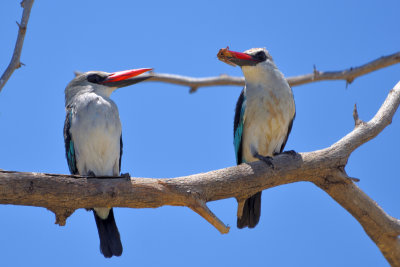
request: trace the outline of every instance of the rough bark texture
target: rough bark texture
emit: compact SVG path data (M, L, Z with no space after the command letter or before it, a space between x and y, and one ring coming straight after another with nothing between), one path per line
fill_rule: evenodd
M352 178L348 177L344 169L350 154L359 146L375 137L389 124L400 103L400 81L390 93L375 116L368 122L362 122L358 117L356 108L354 112L355 126L353 131L328 148L307 153L287 154L283 153L273 158L273 169L262 162L255 162L204 173L170 179L132 178L107 179L107 177L94 178L66 175L6 171L0 171L0 204L8 204L47 207L56 214L56 223L63 225L75 209L97 206L106 206L140 208L152 208L168 205L189 207L203 217L222 233L226 233L230 230L208 209L205 202L234 197L239 200L265 189L285 184L303 181L311 182L326 192L352 215L362 226L368 235L377 245L390 264L400 267L400 221L387 214L354 183Z

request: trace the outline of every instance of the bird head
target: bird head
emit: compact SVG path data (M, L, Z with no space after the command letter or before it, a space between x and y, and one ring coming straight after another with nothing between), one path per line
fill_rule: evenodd
M240 66L242 70L247 82L260 82L265 79L271 74L276 73L280 73L275 64L271 56L266 48L252 48L243 52L237 52L229 50L229 47L220 49L217 55L218 59L230 65L235 66Z
M80 93L83 92L95 92L102 95L109 97L113 91L119 88L131 85L146 80L152 76L137 76L145 72L152 70L151 68L144 68L142 69L135 69L129 70L110 73L105 72L101 71L91 71L77 74L75 78L68 84L65 90L65 96L66 106L70 101L70 100Z

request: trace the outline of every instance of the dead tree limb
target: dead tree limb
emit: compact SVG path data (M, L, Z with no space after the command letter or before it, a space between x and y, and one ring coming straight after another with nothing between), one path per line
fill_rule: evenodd
M344 80L348 84L352 83L357 77L362 76L374 71L396 64L400 62L400 52L398 52L387 56L383 56L379 58L360 66L339 71L318 71L315 67L312 73L287 78L288 82L292 87L318 81L335 80ZM144 82L162 82L190 87L190 93L196 92L198 88L202 87L219 86L231 85L238 86L244 86L244 77L235 77L227 75L222 75L214 77L198 78L171 74L159 73L142 74L141 77L151 76Z
M15 69L17 69L24 64L20 62L20 58L26 32L31 10L34 0L23 0L21 3L21 7L23 8L23 12L20 24L17 22L18 27L19 27L17 40L15 46L12 58L7 68L3 74L0 79L0 93L2 89L11 76Z
M222 233L227 233L229 229L207 208L206 202L234 197L239 200L252 195L259 191L285 184L303 181L311 182L326 192L361 224L367 234L377 245L390 264L400 267L400 221L390 216L362 191L344 171L349 157L354 150L375 137L390 123L400 103L400 81L389 93L385 101L374 117L368 122L363 122L355 115L355 128L340 140L329 147L321 150L293 155L283 153L273 158L274 170L262 162L255 162L204 173L169 179L139 178L121 178L108 179L104 177L93 178L78 176L51 174L5 171L0 171L0 203L44 207L56 213L56 223L64 225L67 218L75 209L102 206L141 208L154 208L166 205L189 207L204 218Z

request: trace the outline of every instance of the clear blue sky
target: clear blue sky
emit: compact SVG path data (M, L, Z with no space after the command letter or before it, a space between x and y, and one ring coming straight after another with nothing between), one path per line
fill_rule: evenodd
M62 130L65 116L64 103L64 88L73 77L73 71L101 70L110 72L134 68L152 67L158 72L200 77L227 74L239 76L242 72L217 60L216 54L220 48L230 46L232 50L242 51L252 47L267 47L281 71L287 76L311 73L314 63L319 70L338 70L362 64L374 59L400 50L399 1L245 1L154 1L37 1L33 7L21 59L27 65L16 71L0 94L0 168L10 170L59 173L68 173ZM135 209L117 208L115 214L124 246L123 256L105 260L99 251L99 242L93 214L79 209L68 219L65 228L54 225L54 215L45 208L0 205L0 252L3 266L299 266L387 266L386 260L355 219L325 193L311 183L297 183L270 189L263 193L262 216L259 225L253 230L236 230L236 201L232 199L209 203L210 208L226 223L233 227L228 235L222 235L198 215L184 207L164 207L156 209ZM234 106L241 89L233 86L204 88L193 94L188 94L188 88L159 83L142 83L116 91L112 97L119 107L123 127L124 147L122 171L141 177L175 177L213 170L235 165L232 135ZM375 114L390 90L400 79L400 65L387 68L357 79L347 89L343 81L321 82L293 88L297 109L297 115L286 149L301 152L311 151L329 146L354 128L352 113L354 103L358 104L360 117L367 121ZM346 169L349 175L361 179L359 186L391 215L400 218L400 182L398 172L400 117L396 114L392 124L377 137L353 153ZM20 20L22 12L18 1L0 1L0 72L4 71L9 62L16 39L17 29L15 22Z

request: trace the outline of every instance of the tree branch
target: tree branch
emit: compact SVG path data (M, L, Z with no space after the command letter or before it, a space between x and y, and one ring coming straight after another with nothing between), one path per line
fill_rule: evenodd
M274 170L262 162L255 162L204 173L170 179L138 178L119 178L102 177L92 178L79 176L6 171L0 171L0 203L44 207L56 213L56 223L63 225L66 219L75 209L102 206L141 208L153 208L166 205L177 206L187 206L203 217L222 233L226 233L230 230L208 209L205 202L235 197L238 201L252 195L258 191L285 184L303 181L312 182L327 193L351 214L362 226L367 234L377 245L390 264L400 267L400 221L386 213L353 182L353 178L348 177L344 168L350 155L356 148L374 138L390 123L400 103L400 81L390 92L376 115L368 122L360 123L348 134L328 148L311 152L292 155L283 153L273 158ZM355 115L356 122L359 117Z
M2 89L11 76L15 69L17 69L24 64L20 62L20 58L22 50L24 40L27 28L27 26L30 15L31 10L34 0L23 0L21 3L21 7L23 7L23 12L20 24L17 22L18 27L19 27L17 40L15 46L12 58L7 68L3 74L0 79L0 93Z
M383 56L379 58L360 66L339 71L332 71L322 72L315 69L312 74L302 75L288 78L288 81L291 86L296 86L317 81L336 80L345 80L349 85L353 82L356 77L362 76L374 71L396 64L400 62L400 52L398 52L387 56Z
M230 227L225 226L225 224L216 217L209 209L206 204L203 200L195 200L197 201L193 204L188 207L190 208L204 218L218 230L219 230L221 234L225 234L229 232Z
M323 72L316 70L315 65L314 68L313 73L286 78L291 87L318 81L335 80L344 80L349 84L353 82L357 77L362 76L374 71L396 64L400 62L400 52L398 52L387 56L384 56L360 66L339 71L331 71ZM145 77L152 77L144 81L149 82L161 82L168 83L190 87L190 93L196 92L198 88L202 87L231 85L238 86L244 86L245 82L243 77L235 77L227 75L221 75L216 77L196 78L185 76L171 74L157 73L142 74L140 78ZM139 78L131 78L134 80Z

